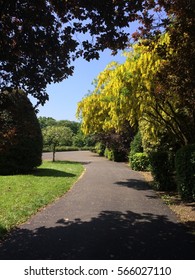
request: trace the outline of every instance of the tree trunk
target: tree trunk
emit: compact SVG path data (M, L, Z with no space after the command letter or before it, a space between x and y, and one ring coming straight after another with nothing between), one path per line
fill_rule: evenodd
M52 161L55 162L55 146L53 146L53 157Z

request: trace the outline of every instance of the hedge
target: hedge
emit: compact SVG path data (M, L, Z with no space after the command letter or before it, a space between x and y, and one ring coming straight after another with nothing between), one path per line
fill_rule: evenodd
M185 200L195 200L195 144L193 144L183 147L177 151L175 159L176 177L177 185L179 194L180 194L182 199Z
M153 176L154 180L154 185L156 189L165 191L170 190L172 190L175 186L173 178L173 166L172 166L170 157L168 152L164 151L157 151L155 152L151 152L149 155L150 164L151 172Z

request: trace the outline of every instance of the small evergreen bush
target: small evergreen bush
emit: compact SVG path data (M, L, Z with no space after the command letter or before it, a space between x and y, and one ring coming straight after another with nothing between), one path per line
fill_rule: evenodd
M133 170L140 171L149 171L150 169L150 163L148 155L145 153L136 153L132 156L131 157L131 167Z
M182 199L185 200L195 200L195 144L194 144L183 147L177 151L175 159L176 177L177 185L179 194L180 194Z
M130 157L134 155L136 153L141 153L143 152L142 141L141 134L139 131L135 136L133 140L130 145Z

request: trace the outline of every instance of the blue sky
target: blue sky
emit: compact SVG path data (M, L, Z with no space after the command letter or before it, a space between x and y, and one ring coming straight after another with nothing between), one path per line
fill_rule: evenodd
M87 94L89 90L93 90L92 81L97 77L99 73L105 69L105 68L110 62L115 61L119 63L123 63L125 61L125 57L122 55L122 51L115 56L111 56L111 50L106 50L100 53L100 57L99 60L92 60L90 63L81 58L76 60L73 65L75 66L74 74L60 83L56 84L52 84L47 87L47 92L49 95L49 101L43 106L39 106L39 110L38 117L40 116L51 117L57 120L65 120L78 121L75 116L76 112L77 104ZM138 27L138 22L134 22L129 25L131 26L125 30L130 33L135 32Z
M116 61L120 63L124 62L125 58L122 56L122 52L118 53L116 56L112 56L110 49L100 53L100 60L92 60L90 63L82 59L78 59L74 64L75 68L74 74L67 79L60 83L56 84L52 84L47 87L47 91L49 95L49 101L43 106L39 106L39 110L38 117L40 116L51 117L57 120L63 120L67 119L73 121L77 121L75 114L76 112L77 104L88 92L88 91L93 89L92 83L99 73L104 70L107 64L113 61Z

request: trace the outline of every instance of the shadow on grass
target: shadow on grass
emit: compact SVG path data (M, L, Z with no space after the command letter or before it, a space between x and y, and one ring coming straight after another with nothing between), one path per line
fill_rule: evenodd
M67 220L62 217L56 221L55 227L43 224L38 227L33 229L28 228L28 224L25 228L19 228L14 231L0 247L0 259L39 259L74 260L89 259L93 260L116 259L122 260L141 259L145 260L152 259L182 260L195 258L195 240L194 236L188 233L185 227L180 224L172 222L163 215L156 215L149 213L138 213L130 211L123 212L117 211L102 211L97 216L85 219L79 217L72 220Z
M39 168L41 169L37 169L32 173L34 176L41 177L75 177L75 174L70 173L58 170L47 168Z

